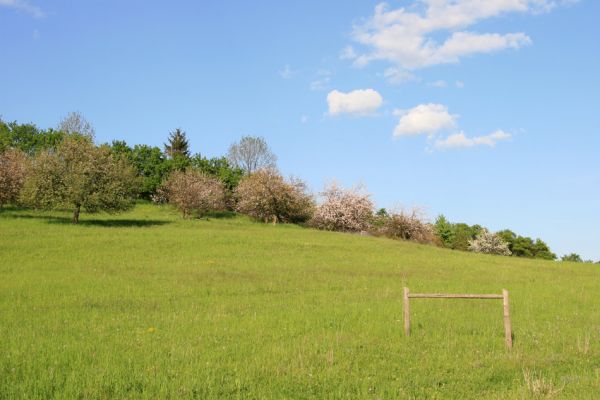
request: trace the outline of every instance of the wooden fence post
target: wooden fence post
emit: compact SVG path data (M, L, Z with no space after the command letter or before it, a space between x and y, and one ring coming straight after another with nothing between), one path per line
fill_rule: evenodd
M512 349L513 344L512 335L511 323L510 319L509 300L509 292L505 289L503 289L503 315L504 319L505 337L506 344L509 349Z
M406 336L410 336L410 315L409 294L409 289L406 287L404 287L403 301L404 321L404 328L405 334Z

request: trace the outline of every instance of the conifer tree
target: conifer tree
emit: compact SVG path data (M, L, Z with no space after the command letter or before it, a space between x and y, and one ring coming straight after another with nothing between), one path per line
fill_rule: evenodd
M189 158L190 156L189 144L187 139L186 134L182 129L178 128L171 132L168 139L168 143L164 143L165 152L168 157L172 159L179 157Z

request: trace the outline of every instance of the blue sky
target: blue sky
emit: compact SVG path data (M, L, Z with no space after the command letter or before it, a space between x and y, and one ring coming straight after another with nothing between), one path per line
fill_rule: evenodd
M600 2L589 0L444 0L375 2L317 1L194 2L0 0L0 114L3 119L54 127L66 113L79 109L95 126L99 143L121 138L130 143L162 144L170 131L179 126L188 133L193 151L208 156L224 155L230 143L245 134L264 136L278 156L281 172L304 178L316 193L333 178L345 185L364 183L379 207L423 206L431 218L442 212L451 220L482 224L494 230L509 228L521 234L545 239L558 255L573 251L600 261L600 196L599 139Z

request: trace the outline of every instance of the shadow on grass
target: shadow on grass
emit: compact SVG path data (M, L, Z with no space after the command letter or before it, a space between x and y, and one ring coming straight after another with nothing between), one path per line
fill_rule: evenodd
M80 219L77 225L84 226L116 227L143 227L160 226L170 224L170 221L146 219ZM47 223L52 224L73 225L70 217L54 216L48 215L20 214L4 213L3 218L24 219L34 219L45 220Z
M235 212L231 211L212 211L214 212L209 212L203 215L203 218L208 218L208 219L212 218L217 219L231 219L236 218L237 214Z

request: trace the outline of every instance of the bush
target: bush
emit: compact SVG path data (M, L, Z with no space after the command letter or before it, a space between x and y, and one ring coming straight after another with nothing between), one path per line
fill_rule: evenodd
M572 254L565 255L561 257L561 261L573 262L582 263L583 261L583 260L580 255L575 253L570 253Z
M379 231L384 235L393 239L410 240L415 242L431 244L437 242L433 227L422 218L421 212L417 209L414 209L409 212L401 211L397 213L393 213L386 217L382 227Z
M165 200L177 208L182 212L184 218L188 218L194 215L199 217L205 214L209 211L216 211L223 210L225 206L225 199L223 185L218 179L207 175L191 168L186 170L173 172L159 188L155 200Z
M477 236L475 239L469 241L469 250L473 252L479 253L500 255L511 256L511 251L509 250L508 243L503 240L499 235L492 233L485 229L483 229Z
M0 154L0 207L5 204L16 202L18 198L25 181L28 157L20 150L11 148Z
M307 190L306 184L299 179L291 179L287 182L276 170L264 169L246 176L241 180L235 191L235 195L237 202L236 211L262 221L267 222L301 223L310 219L314 210L314 200Z
M354 232L364 231L370 229L373 216L373 205L369 194L361 192L358 188L347 189L341 188L335 184L330 184L321 194L324 200L317 208L314 216L310 224L319 229L335 231Z

